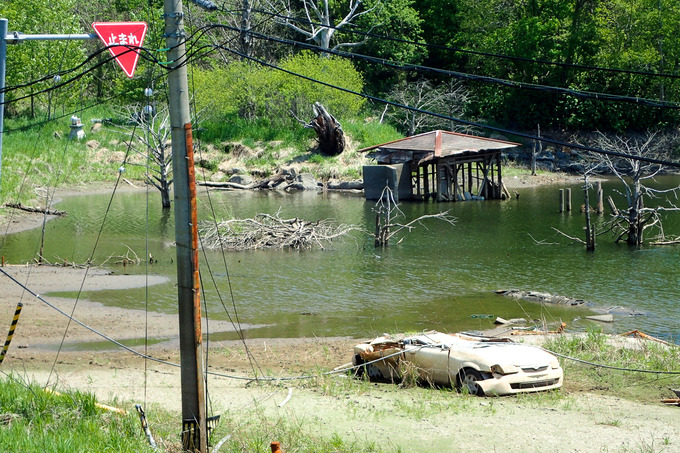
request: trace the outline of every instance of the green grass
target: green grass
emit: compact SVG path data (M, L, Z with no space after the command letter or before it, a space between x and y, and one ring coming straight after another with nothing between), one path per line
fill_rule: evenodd
M44 203L44 193L57 187L107 181L115 181L119 176L118 170L123 163L123 157L128 150L125 142L126 136L106 128L95 134L90 132L91 118L109 118L115 114L107 109L98 109L84 112L81 117L86 137L83 141L69 140L70 118L60 118L56 120L42 123L40 118L29 119L24 117L4 119L7 132L3 139L3 146L0 202ZM145 168L128 165L124 177L131 179L143 179ZM96 140L104 150L94 151L88 147L87 142L92 139ZM33 124L39 125L24 129Z
M129 150L125 129L107 124L96 132L91 131L92 119L112 118L123 124L124 118L113 108L101 107L79 113L86 135L84 141L68 140L70 117L45 122L40 118L13 117L5 119L5 134L3 144L0 202L19 202L31 205L44 205L45 191L60 187L99 182L112 182L117 180L124 157L128 154L128 160L123 177L130 180L145 180L146 158ZM237 142L255 151L244 155L239 165L249 170L256 170L262 175L271 175L279 168L295 162L301 163L303 171L311 173L323 180L335 178L356 179L361 177L361 156L356 149L396 139L401 137L391 126L361 119L343 121L349 144L348 149L339 157L326 157L314 152L315 135L312 130L294 122L288 127L274 125L265 120L249 121L234 117L218 121L198 122L196 134L202 150L212 147L215 151L204 158L200 155L198 165L212 173L217 171L222 160L232 157L224 147L224 142ZM95 141L95 149L88 146L90 141Z
M140 424L135 414L122 415L98 408L94 397L89 394L74 392L62 394L47 392L35 384L26 385L11 376L5 380L0 387L0 443L3 447L3 451L42 452L70 452L81 451L118 452L134 452L153 451L140 433Z
M611 337L596 330L591 330L584 336L559 336L547 342L544 347L559 354L593 363L630 370L662 371L680 373L680 347L651 341L640 342L637 347L623 347ZM610 369L586 364L560 357L560 361L565 373L565 385L570 388L613 394L627 399L654 401L672 396L668 388L680 388L680 375L648 373Z

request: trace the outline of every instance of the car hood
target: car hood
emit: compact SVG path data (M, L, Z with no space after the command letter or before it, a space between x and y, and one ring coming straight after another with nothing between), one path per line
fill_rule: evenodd
M463 360L473 360L480 364L490 366L496 364L505 364L518 366L524 368L539 368L550 364L555 358L552 354L537 347L509 341L481 341L476 337L465 335L451 335L433 331L423 335L411 337L412 344L429 345L436 347L449 348L451 356L457 356Z
M536 368L548 365L556 358L553 355L537 347L513 343L483 343L474 343L468 346L468 351L487 361L489 365L498 364L508 364L518 366L524 368Z

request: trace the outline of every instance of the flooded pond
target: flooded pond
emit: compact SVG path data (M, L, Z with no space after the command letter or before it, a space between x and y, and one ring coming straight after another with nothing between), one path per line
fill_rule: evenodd
M494 289L517 289L547 292L589 301L599 307L621 306L643 312L645 316L619 316L612 325L598 325L606 331L625 332L633 329L677 341L680 246L644 246L640 249L614 243L610 233L599 237L595 253L587 253L583 245L572 243L554 231L553 226L572 236L583 237L584 216L579 209L583 197L579 184L518 189L519 200L447 203L401 203L405 221L446 210L457 220L454 226L438 220L427 220L410 233L402 234L385 249L375 249L370 234L375 224L374 204L359 195L337 194L257 192L212 192L200 195L199 218L248 218L260 213L279 214L283 218L298 218L309 221L327 219L365 229L320 251L265 250L246 252L203 252L200 270L210 319L227 319L269 327L247 331L246 337L350 336L368 337L385 332L418 331L425 329L453 331L491 328L495 317L536 319L551 323L561 320L571 329L585 329L592 324L583 319L591 310L541 305L498 296ZM88 292L80 297L112 306L144 308L167 313L176 313L174 229L172 213L162 213L157 192L116 193L107 214L110 194L67 197L58 207L69 216L47 223L43 256L50 261L84 262L90 258L120 273L150 273L171 276L171 283L139 289ZM37 255L40 245L40 230L14 234L5 239L2 254L11 263L27 262ZM571 187L574 213L559 213L558 189ZM150 253L156 262L123 267L113 263L123 256L143 258ZM665 223L666 234L680 236L680 214L670 214ZM624 205L613 181L604 183L605 196L612 195L620 207ZM659 183L668 186L679 181L667 178ZM607 214L596 218L600 225Z

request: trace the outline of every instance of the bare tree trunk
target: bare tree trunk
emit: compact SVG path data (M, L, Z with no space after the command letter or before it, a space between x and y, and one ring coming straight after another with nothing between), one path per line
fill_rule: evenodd
M534 147L532 148L531 167L531 175L536 177L536 161L537 155L542 152L542 143L539 139L534 143ZM537 125L537 137L539 138L541 137L540 126L541 125Z
M629 218L628 223L629 227L628 234L627 243L631 245L641 245L643 242L643 223L641 218L642 210L644 206L641 191L641 183L636 179L634 182L633 198L629 212Z
M584 189L585 197L585 229L584 227L586 238L586 251L595 251L595 235L594 228L591 223L589 197L588 178L586 174L585 179Z
M241 51L243 55L242 59L245 60L251 56L252 49L251 46L252 43L250 34L251 26L251 18L252 6L250 0L243 0L243 9L242 13L241 22L240 38Z

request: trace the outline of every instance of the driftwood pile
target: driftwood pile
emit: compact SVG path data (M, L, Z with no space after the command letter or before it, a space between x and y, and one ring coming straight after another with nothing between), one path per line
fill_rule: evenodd
M297 218L289 219L282 219L277 215L259 214L255 218L245 219L234 219L217 222L203 222L199 224L199 231L203 248L210 250L250 250L272 248L310 249L316 247L324 249L324 245L359 228L349 225L334 225L328 220L321 220L314 222L308 222Z

